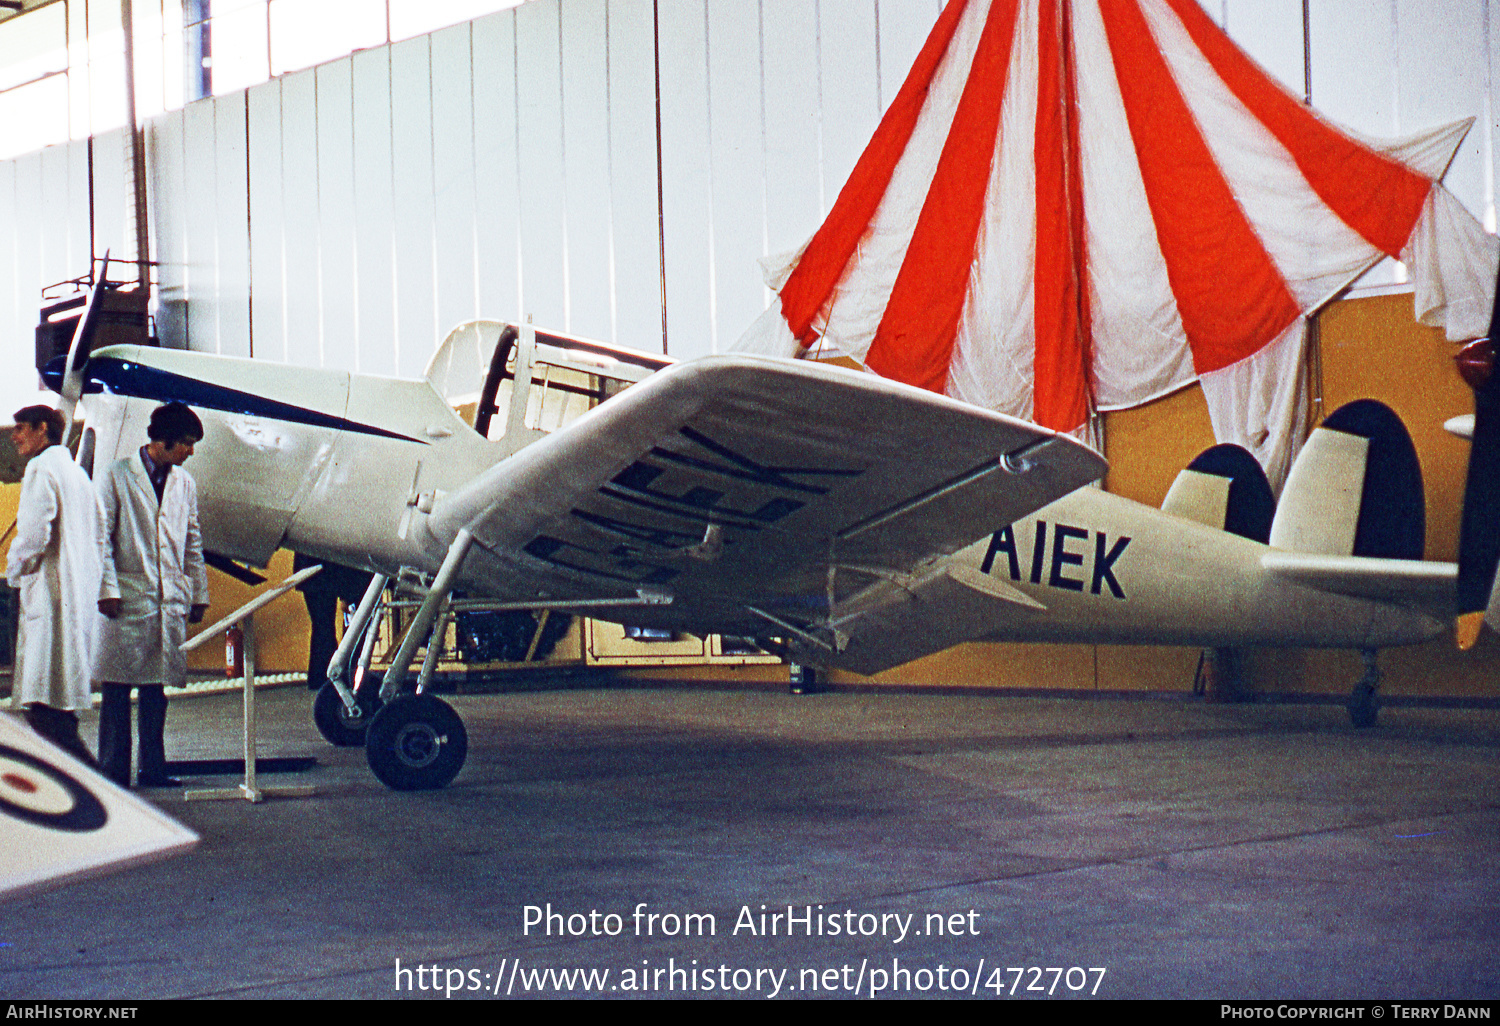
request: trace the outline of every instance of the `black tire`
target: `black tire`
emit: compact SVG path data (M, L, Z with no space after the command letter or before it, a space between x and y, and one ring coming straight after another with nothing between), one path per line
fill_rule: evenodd
M351 718L340 696L332 683L325 683L316 693L313 709L314 722L322 736L335 747L356 747L364 745L367 728L380 708L379 698L372 694L356 693L356 701L363 714L357 719Z
M1378 719L1378 706L1372 693L1364 693L1356 696L1350 700L1347 707L1353 726L1358 729L1368 729L1376 726Z
M397 697L378 712L367 729L365 745L368 764L375 776L393 790L429 790L445 787L462 768L467 755L467 735L461 719L451 707L436 697L423 694Z

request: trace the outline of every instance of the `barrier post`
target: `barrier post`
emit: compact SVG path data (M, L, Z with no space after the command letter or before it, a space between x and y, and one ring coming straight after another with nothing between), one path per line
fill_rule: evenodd
M270 590L258 596L187 641L180 648L186 653L239 624L243 635L243 741L245 780L236 788L196 788L185 791L184 800L216 800L242 798L258 804L267 796L290 797L306 797L315 794L315 789L307 784L260 788L256 781L257 721L255 703L255 677L256 643L254 613L320 571L322 567L318 565L300 571Z

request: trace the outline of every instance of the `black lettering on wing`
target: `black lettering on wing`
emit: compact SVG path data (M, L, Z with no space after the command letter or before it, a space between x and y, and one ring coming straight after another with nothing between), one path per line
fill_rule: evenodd
M653 448L652 453L664 459L692 466L707 472L787 490L826 495L827 489L803 482L792 480L791 477L832 477L847 478L859 476L863 471L846 469L811 467L775 467L763 465L690 427L684 426L679 433L700 447L728 461L729 465L659 447Z
M631 549L622 546L608 552L601 552L546 535L539 535L524 546L524 551L536 558L554 566L595 576L636 584L663 584L679 574L678 569L635 558Z

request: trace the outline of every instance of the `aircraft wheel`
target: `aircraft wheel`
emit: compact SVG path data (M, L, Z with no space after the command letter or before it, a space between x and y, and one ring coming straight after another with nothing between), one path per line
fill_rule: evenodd
M1378 709L1372 693L1354 697L1348 704L1348 709L1353 727L1361 729L1370 728L1377 725L1378 715Z
M337 747L356 747L364 744L367 728L381 705L377 696L356 693L356 702L362 713L359 717L351 717L336 689L332 683L326 683L319 688L314 700L313 713L314 721L319 731L328 742Z
M1365 674L1354 686L1347 706L1354 728L1364 729L1376 726L1378 714L1376 695L1381 676L1377 661L1377 652L1371 648L1361 652L1365 665Z
M367 760L373 773L387 786L395 790L425 790L442 788L452 780L463 766L467 752L467 735L461 719L453 709L440 699L424 694L398 697L381 709L370 723L365 740Z

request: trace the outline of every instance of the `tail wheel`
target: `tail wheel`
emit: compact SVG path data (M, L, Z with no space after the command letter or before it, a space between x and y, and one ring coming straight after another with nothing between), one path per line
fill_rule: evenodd
M337 747L357 747L364 744L367 728L382 705L377 696L363 691L355 694L359 715L351 715L333 684L326 683L319 688L314 700L313 713L314 722L322 736L331 744Z
M467 751L467 735L461 719L453 709L440 699L425 694L398 697L381 709L370 723L365 739L367 760L374 775L393 790L425 790L443 788L455 777L465 762Z
M1352 725L1357 728L1364 729L1376 726L1378 722L1378 707L1372 698L1367 700L1353 700L1347 705Z
M1377 690L1381 679L1376 650L1361 650L1365 666L1365 675L1354 685L1347 706L1353 726L1360 729L1375 727L1378 719L1378 709Z

